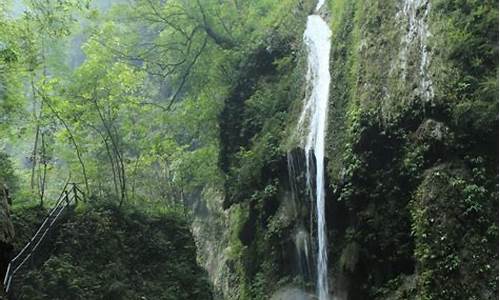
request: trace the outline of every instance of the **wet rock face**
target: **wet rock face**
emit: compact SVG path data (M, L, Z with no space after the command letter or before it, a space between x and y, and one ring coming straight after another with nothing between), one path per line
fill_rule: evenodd
M0 278L2 282L13 249L14 231L13 225L10 216L9 205L11 202L8 189L6 185L0 183ZM1 300L1 294L0 297Z
M428 119L423 121L415 133L416 140L417 144L424 146L424 155L427 161L432 162L436 162L443 158L449 157L455 143L453 134L448 126L441 122L432 119Z
M419 141L424 142L430 142L446 144L451 142L451 134L449 128L441 122L436 121L432 119L427 119L421 124L417 130L416 134Z

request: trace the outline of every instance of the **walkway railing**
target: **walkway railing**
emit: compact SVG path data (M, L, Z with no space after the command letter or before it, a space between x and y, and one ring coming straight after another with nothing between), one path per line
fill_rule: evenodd
M76 205L78 201L82 201L85 199L85 195L78 187L75 183L67 183L64 187L56 203L44 220L43 222L31 239L25 246L9 263L4 279L3 284L5 292L8 296L13 279L16 274L27 261L34 256L34 252L47 237L49 232L53 229L56 222L62 214L62 212L68 208L72 204Z

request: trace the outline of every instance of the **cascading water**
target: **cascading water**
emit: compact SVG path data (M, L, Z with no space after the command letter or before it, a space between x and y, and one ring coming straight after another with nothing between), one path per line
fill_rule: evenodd
M427 19L429 15L431 5L429 0L403 0L401 11L398 12L397 17L407 23L406 32L402 40L402 48L399 56L403 67L403 76L406 78L408 74L408 68L409 52L412 47L418 49L420 59L420 63L418 67L418 74L420 78L419 83L419 92L424 100L428 101L432 99L434 95L433 84L428 71L430 62L429 57L428 45L427 41L430 34L427 23Z
M317 247L318 245L317 259L316 280L318 299L323 300L329 299L327 275L327 245L325 211L325 189L324 158L328 108L330 78L329 65L331 34L330 28L318 13L325 1L320 0L317 5L315 14L309 16L304 36L304 40L308 53L308 65L306 77L307 85L307 94L297 126L296 132L300 133L305 154L306 174L306 187L310 196L316 203Z
M315 10L317 11L315 12L319 11L324 4L325 0L318 0L317 5Z

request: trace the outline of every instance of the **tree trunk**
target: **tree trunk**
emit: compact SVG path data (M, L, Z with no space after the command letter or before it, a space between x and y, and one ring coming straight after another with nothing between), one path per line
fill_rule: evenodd
M76 141L72 132L67 123L51 105L47 102L47 104L49 108L54 115L63 125L68 133L69 137L69 138L75 149L76 154L82 170L82 174L84 178L84 181L87 195L90 195L90 190L85 165L83 161L83 160L80 149Z

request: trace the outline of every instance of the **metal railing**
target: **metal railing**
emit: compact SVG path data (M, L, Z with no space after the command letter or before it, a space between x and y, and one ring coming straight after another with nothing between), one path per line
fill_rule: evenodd
M36 250L45 239L58 220L64 210L68 208L73 203L77 205L78 201L82 201L85 199L85 195L78 187L75 183L66 183L55 205L50 211L36 232L29 241L17 255L9 262L4 279L3 284L5 293L9 295L13 279L16 274L20 269L29 259L33 257Z

